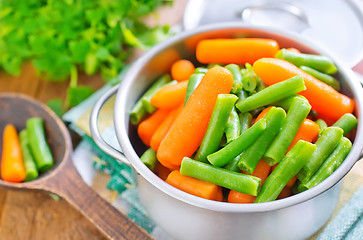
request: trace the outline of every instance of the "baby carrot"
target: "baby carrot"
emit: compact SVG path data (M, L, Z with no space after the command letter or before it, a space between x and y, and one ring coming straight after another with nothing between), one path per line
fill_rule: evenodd
M194 72L195 68L193 64L193 63L188 60L186 60L182 59L182 60L175 61L171 67L171 75L174 80L181 81L187 80Z
M252 67L255 72L266 84L271 85L280 82L297 75L302 75L306 87L305 91L300 92L300 94L307 98L312 107L312 110L316 111L328 117L336 120L346 113L352 113L354 108L354 103L352 99L336 91L335 89L313 77L294 65L282 59L270 58L263 58L256 61Z
M149 117L141 122L138 126L138 127L137 131L140 138L143 142L145 145L150 146L150 141L153 135L157 129L158 127L166 117L169 114L170 110L164 109L158 109Z
M166 181L166 180L168 176L171 172L172 171L168 168L159 163L158 163L154 169L153 170L154 173L160 178L164 181Z
M21 149L18 134L14 125L10 124L5 126L3 134L3 141L1 169L1 176L4 181L13 182L21 182L25 180L26 174L23 161Z
M155 151L157 151L161 142L162 141L169 130L174 121L180 112L182 108L182 106L179 106L181 107L171 110L171 111L165 118L162 122L157 128L150 140L150 147Z
M183 103L186 95L187 85L188 87L188 81L183 81L175 84L167 85L162 88L153 95L150 102L154 106L161 109L168 109L175 108L179 106Z
M235 203L253 203L256 197L255 196L242 193L232 190L229 193L228 198L228 202ZM251 175L257 177L261 179L261 183L262 185L270 173L271 169L271 165L270 167L266 162L261 159L257 165L254 171Z
M299 140L303 140L308 142L312 142L316 137L319 133L320 129L319 125L315 122L311 120L307 119L305 119L301 125L287 151L289 151Z
M258 59L264 57L274 57L278 51L279 47L278 43L274 40L270 39L254 38L243 38L239 39L209 39L200 41L197 46L196 51L196 56L198 61L202 63L215 63L228 64L233 63L237 64L254 63Z
M168 176L166 180L167 183L183 191L196 196L211 200L216 200L220 198L221 188L215 184L206 182L195 178L182 175L180 173L178 170L173 170Z
M228 94L231 90L233 83L233 77L230 71L222 67L214 67L207 72L198 86L190 97L188 101L174 122L164 139L161 143L157 152L157 157L160 163L164 164L171 163L174 165L180 165L183 158L186 156L190 157L197 149L201 143L207 128L218 94Z

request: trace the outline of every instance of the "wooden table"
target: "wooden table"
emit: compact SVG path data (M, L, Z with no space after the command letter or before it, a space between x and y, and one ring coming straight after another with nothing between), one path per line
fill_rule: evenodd
M0 188L0 239L38 240L77 239L106 239L90 222L74 209L64 200L55 200L46 193L42 192L19 191ZM0 92L17 92L29 95L44 102L57 97L64 99L69 82L57 83L53 83L40 80L36 75L30 64L26 64L20 76L14 77L6 75L0 71ZM158 16L152 15L145 20L152 24L157 23L161 24L166 23L172 25L181 22L182 16L187 0L177 0L173 6L164 7L159 10ZM89 76L82 74L79 77L79 84L92 86L97 89L101 87L104 83L99 75Z

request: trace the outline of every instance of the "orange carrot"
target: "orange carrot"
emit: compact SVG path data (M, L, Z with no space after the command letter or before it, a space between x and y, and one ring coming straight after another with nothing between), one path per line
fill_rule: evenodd
M254 196L242 193L232 190L229 193L228 198L228 202L235 203L253 203L256 197L257 196ZM267 178L270 173L271 169L271 168L265 161L261 159L257 165L252 175L253 176L259 177L261 180L261 186L263 183ZM244 172L242 173L249 174L245 172Z
M265 108L257 117L253 122L253 124L255 123L266 116L268 112L273 106L268 106L270 107Z
M189 81L185 81L174 84L168 85L167 85L162 88L153 95L151 99L151 104L156 107L162 109L168 109L175 108L179 106L183 103L184 103L186 92L187 87Z
M320 81L289 62L281 59L271 58L262 58L254 63L253 68L255 72L267 85L271 85L297 75L302 75L307 90L302 91L300 94L306 97L314 110L334 120L339 119L344 113L352 113L354 108L354 103L352 99L338 92L328 85Z
M166 181L166 180L168 176L171 172L172 171L168 168L164 166L159 163L158 163L154 169L155 170L153 170L156 175L163 180Z
M183 191L196 196L211 200L220 200L221 194L222 192L221 187L214 184L199 180L199 179L194 178L182 175L180 173L178 170L173 170L169 175L166 180L167 183Z
M161 142L162 141L169 130L174 121L182 109L183 107L183 103L181 106L177 108L172 110L168 115L162 122L158 127L155 132L152 136L150 142L150 146L153 150L157 152L158 149Z
M299 140L303 140L311 143L318 134L320 129L319 125L315 122L308 119L305 119L299 128L299 129L294 138L287 151L289 151Z
M1 176L4 181L13 182L21 182L25 180L26 175L20 144L18 134L13 124L9 124L5 126L3 134L3 141L1 169Z
M158 127L168 114L169 114L170 110L160 109L158 109L150 116L139 124L137 131L140 138L143 142L145 145L150 146L150 141L152 136Z
M283 188L281 192L277 198L278 199L282 199L288 197L292 195L292 187L289 187L287 186Z
M319 118L325 121L329 127L330 126L332 125L337 121L333 119L332 119L327 116L326 116L323 114L318 113L316 117L316 119L320 119Z
M287 50L295 53L301 53L301 51L295 48L291 47L289 48L287 48Z
M197 46L196 51L196 56L198 61L202 63L213 63L230 64L228 63L243 64L248 63L252 64L258 59L264 57L274 57L278 51L279 47L278 43L274 40L270 39L254 38L242 38L240 39L208 39L200 41Z
M192 75L194 72L195 68L193 64L193 63L188 60L183 60L183 59L175 62L171 67L171 75L173 79L179 81L183 81L189 79L190 75Z
M230 92L233 84L233 76L230 71L222 67L214 67L207 72L199 84L178 116L175 120L167 134L161 143L157 152L157 157L160 163L165 166L168 163L180 166L181 162L184 157L190 157L197 149L201 143L206 131L218 94L226 94Z
M300 140L303 140L308 142L312 142L318 134L320 129L318 124L315 122L308 119L305 119L301 125L293 140L288 149L287 152ZM295 176L287 183L286 187L292 187L296 181L297 177ZM275 168L277 164L273 167L273 169Z

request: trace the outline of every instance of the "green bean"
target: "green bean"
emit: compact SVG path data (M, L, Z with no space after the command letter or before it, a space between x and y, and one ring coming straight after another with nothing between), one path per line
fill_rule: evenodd
M241 134L245 132L246 131L251 127L252 121L252 115L248 112L244 112L246 113L240 113L239 116L241 124L241 128L240 132Z
M25 181L30 181L35 179L38 177L38 173L29 145L28 135L26 129L24 129L20 131L19 135L19 139L22 153L25 170L26 174L25 179Z
M272 106L281 107L287 111L288 111L292 103L295 99L296 98L300 98L305 100L308 101L304 96L297 94L298 95L293 95L280 100L275 102L271 104Z
M334 150L323 163L321 166L308 182L299 184L298 187L298 191L301 192L311 188L315 186L324 180L328 177L340 166L347 156L351 150L352 144L348 138L342 137L337 146Z
M39 172L43 172L49 169L53 166L54 162L52 154L47 142L44 129L44 124L43 119L35 117L27 119L26 126L28 137L29 145L34 157L35 163Z
M225 129L226 142L227 144L231 142L231 141L235 139L240 135L241 131L241 124L239 116L235 107L233 107L230 115L229 116Z
M316 149L315 145L305 141L299 140L294 146L286 155L267 178L263 184L260 191L255 200L255 203L267 202L275 200L289 181L295 176L308 160L313 153Z
M196 161L186 157L185 156L181 163L180 172L181 174L187 176L192 177L224 187L233 190L243 193L251 195L256 196L259 191L261 180L262 179L249 175L235 172L213 166L209 164Z
M300 66L301 69L312 76L321 81L327 84L335 89L335 90L340 91L340 85L339 81L332 76L318 71L314 69L307 66Z
M308 101L299 97L295 97L287 113L286 118L282 125L280 130L265 153L263 157L264 161L268 163L271 167L277 163L280 162L293 140L296 134L304 120L308 115L310 111L311 107Z
M157 164L158 162L157 160L156 153L151 147L144 152L140 158L141 161L151 170L153 170Z
M158 90L165 84L171 80L171 79L170 75L165 75L160 78L154 83L152 85L141 97L136 103L133 107L130 114L130 119L131 123L135 125L139 124L144 117L147 113L148 112L150 113L156 109L155 107L151 105L150 100L151 98L156 92ZM144 107L147 106L147 109Z
M263 156L266 150L280 129L283 122L284 122L286 115L285 111L281 108L272 107L265 116L265 120L267 125L265 131L243 152L240 160L238 165L240 168L248 173L252 174L258 163Z
M257 80L257 84L255 90L258 92L267 87L267 85L263 82L261 78L258 77Z
M142 99L139 99L134 106L131 111L130 116L130 120L133 125L135 125L139 124L144 117L147 113L143 106L142 101Z
M189 98L197 87L204 76L206 74L202 73L195 73L190 76L186 92L185 100L184 105L186 104Z
M230 70L233 76L234 80L233 85L231 91L231 93L235 93L233 94L240 92L242 89L242 75L240 71L240 67L238 65L234 64L229 64L224 67L229 70Z
M319 132L318 136L320 137L321 134L324 130L325 129L328 127L327 123L322 119L317 119L316 122L319 126L320 130L319 128Z
M304 83L302 76L298 75L289 79L275 84L270 86L243 100L237 101L236 106L240 112L246 112L260 107L265 106L282 99L295 94L301 91L306 89Z
M254 72L252 68L252 65L248 63L246 63L245 68L241 70L242 78L242 85L243 89L249 92L253 92L256 88L258 79L259 78Z
M207 69L210 69L214 67L221 67L221 65L216 63L211 63L207 65Z
M335 122L332 126L340 127L344 131L343 136L345 136L352 130L356 127L358 123L357 119L354 115L350 113L346 113Z
M309 54L297 53L290 51L286 49L282 49L276 54L275 58L283 59L299 67L304 65L312 68L324 73L329 74L335 74L338 70L333 61L329 58L325 56L319 55Z
M246 99L249 95L246 91L242 89L241 91L235 94L238 98L238 101Z
M178 82L176 80L172 81L171 80L171 76L167 74L165 74L153 83L151 87L147 90L141 98L142 104L147 113L153 113L157 108L151 104L151 99L155 93L163 87L169 84L174 84Z
M221 141L227 121L235 102L236 102L237 98L234 94L219 94L216 101L211 117L209 121L207 129L203 139L195 157L196 160L204 162L207 162L207 156L217 150Z
M342 137L343 135L343 129L336 127L328 127L322 132L321 136L317 139L316 143L317 149L306 164L300 171L297 176L299 180L303 183L307 182L319 168L323 162L329 155L334 149Z
M231 142L223 148L218 151L211 154L207 156L208 161L213 165L219 167L226 165L227 163L231 161L241 153L245 149L250 145L263 133L266 128L266 124L265 120L261 120L256 123L250 128L239 136L238 138Z
M240 172L240 167L239 169L238 163L242 155L242 153L240 154L236 157L230 161L230 162L223 166L223 168L228 170L231 171L236 172Z
M197 67L194 72L195 74L199 74L200 73L205 74L208 70L208 68L201 67Z

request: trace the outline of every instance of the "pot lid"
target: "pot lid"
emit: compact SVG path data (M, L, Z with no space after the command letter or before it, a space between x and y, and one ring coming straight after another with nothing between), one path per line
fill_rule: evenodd
M329 51L334 57L339 59L352 68L363 58L363 1L359 0L321 0L317 1L309 0L292 0L288 1L274 0L245 0L241 1L231 0L189 0L185 10L183 21L183 26L186 31L202 25L220 22L235 21L240 21L251 25L268 26L274 27L288 31L294 32L312 41L321 47Z

